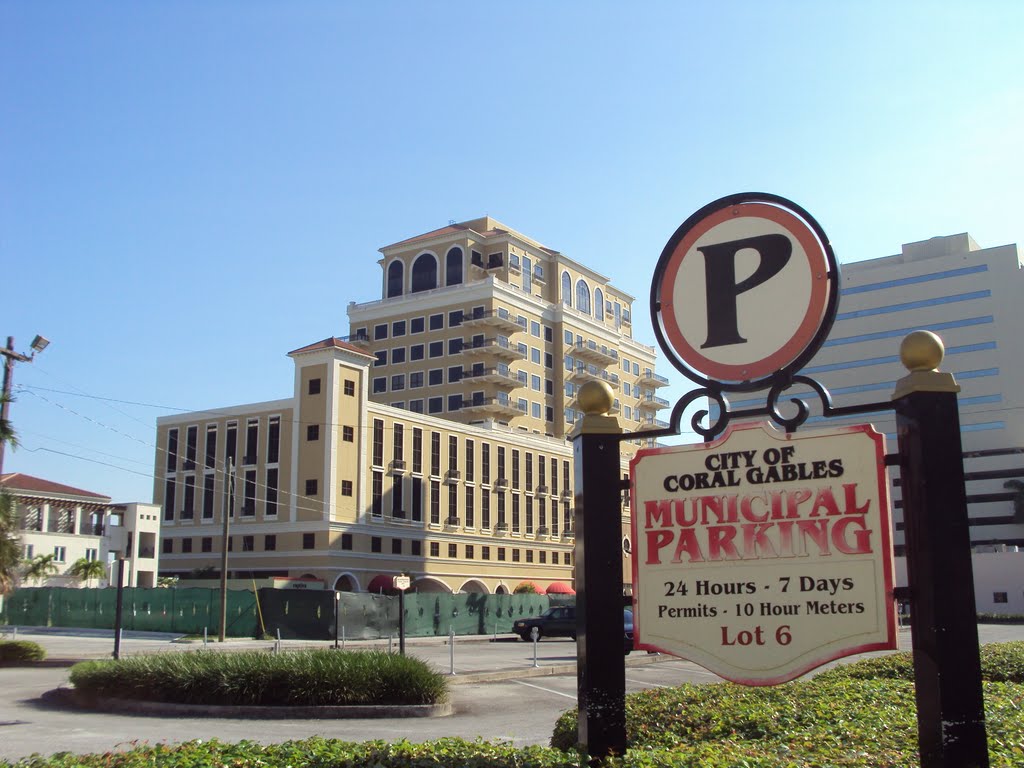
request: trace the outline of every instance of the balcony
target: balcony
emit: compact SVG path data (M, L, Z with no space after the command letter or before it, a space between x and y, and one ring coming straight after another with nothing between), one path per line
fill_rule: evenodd
M665 377L655 373L652 369L645 369L638 381L641 386L656 387L661 387L669 385L669 380Z
M543 268L540 266L534 266L533 277L534 282L541 284L546 284L546 278L544 274Z
M494 536L501 537L508 535L508 527L507 523L497 523L494 527L493 534Z
M648 418L645 422L639 425L635 431L639 433L647 430L666 429L671 425L668 422L652 418Z
M448 470L444 477L444 483L448 485L455 485L460 481L461 477L461 472L458 470Z
M521 387L523 384L516 375L511 372L507 365L497 365L499 366L489 367L477 372L472 371L472 369L463 372L462 379L490 383L495 385L512 389Z
M452 529L457 528L461 526L461 519L458 517L447 517L444 524L445 528Z
M370 346L371 340L367 331L366 330L362 330L354 334L344 337L342 337L338 340L349 343L362 348L366 348Z
M545 495L549 493L549 486L542 484L537 487L535 493L539 495Z
M571 372L567 371L567 376L570 380L583 382L593 380L605 381L614 389L618 389L620 382L619 375L609 373L604 369L594 365L578 365Z
M509 259L509 271L517 274L521 272L521 266L518 255L512 255Z
M474 312L472 316L463 317L462 327L489 327L505 333L514 333L524 330L507 310L499 308L495 310Z
M617 364L619 360L619 354L617 350L604 345L600 345L591 340L586 341L578 341L574 346L574 353L577 358L593 361L604 365Z
M541 526L537 529L536 534L539 537L546 537L550 535L550 529L546 526Z
M518 406L507 396L500 395L496 397L484 398L475 397L471 400L463 400L461 411L465 412L510 418L523 414Z
M389 475L400 475L406 473L406 462L403 460L394 460L389 463L388 472Z
M638 403L638 407L643 410L651 410L656 411L670 406L669 400L659 397L649 395L643 399Z
M493 357L509 362L526 359L526 355L515 346L505 337L498 337L468 342L462 348L463 354Z

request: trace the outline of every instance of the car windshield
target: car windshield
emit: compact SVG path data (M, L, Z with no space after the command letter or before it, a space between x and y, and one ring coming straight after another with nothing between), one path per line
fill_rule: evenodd
M542 613L542 617L548 618L554 615L559 609L556 607L551 607Z

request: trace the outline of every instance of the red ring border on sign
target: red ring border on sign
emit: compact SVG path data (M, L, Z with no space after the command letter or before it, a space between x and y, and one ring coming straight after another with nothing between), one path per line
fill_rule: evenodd
M705 385L715 383L724 389L751 390L765 387L774 375L791 367L799 367L816 352L832 324L838 301L838 266L824 232L814 219L797 205L777 196L758 193L746 193L722 198L706 206L688 219L671 238L662 255L652 288L652 312L656 335L670 360L689 378ZM737 217L737 215L770 220L778 224L797 240L807 256L812 273L811 294L804 317L790 341L764 358L741 365L719 363L707 358L686 341L671 310L673 306L673 291L683 259L700 237L715 226Z

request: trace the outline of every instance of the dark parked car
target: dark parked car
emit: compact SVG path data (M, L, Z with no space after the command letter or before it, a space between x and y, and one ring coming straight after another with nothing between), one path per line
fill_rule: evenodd
M576 638L576 619L574 606L554 606L544 611L540 616L526 618L515 621L512 628L513 633L517 634L521 640L527 641L532 639L532 631L535 627L538 631L538 639L545 637L563 637ZM624 651L627 655L633 648L633 612L629 609L624 609L623 614L624 642Z

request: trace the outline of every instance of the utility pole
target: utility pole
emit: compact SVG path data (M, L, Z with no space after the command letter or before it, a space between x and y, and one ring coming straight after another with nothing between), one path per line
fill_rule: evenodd
M14 337L8 335L6 346L0 352L5 357L2 391L4 397L0 401L0 422L9 423L9 408L14 366L16 362L33 362L36 352L41 352L51 343L46 338L36 334L31 345L32 353L28 355L20 354L14 350ZM0 440L0 474L2 474L5 449L5 442Z
M227 476L225 480L225 499L222 515L223 519L222 528L222 547L220 577L220 619L219 642L224 642L226 638L227 608L227 580L228 554L230 527L230 519L233 514L233 504L235 495L234 480L234 459L229 457L227 467Z

